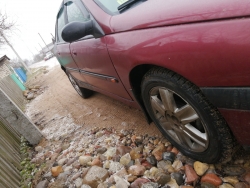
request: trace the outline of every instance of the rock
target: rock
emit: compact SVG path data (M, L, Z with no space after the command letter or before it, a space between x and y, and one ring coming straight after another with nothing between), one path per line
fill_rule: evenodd
M29 92L29 90L24 90L23 93L24 96L27 97Z
M57 167L53 167L52 166L51 171L53 177L57 177L62 171L63 173L63 170L61 166L55 166Z
M117 176L125 179L128 174L125 168L122 169L113 175L111 176L110 177L108 180L109 183L115 183L114 175L115 176Z
M62 150L67 150L65 149L69 148L70 144L68 143L64 143L62 146Z
M146 160L152 165L156 165L157 164L157 160L156 160L155 156L152 155L152 156L147 157Z
M102 162L98 159L100 158L95 158L91 163L90 165L93 166L98 166L102 167Z
M137 178L130 186L130 188L139 188L144 184L148 182L151 182L147 179L143 178Z
M166 161L162 160L163 161L159 161L157 164L157 168L162 169L166 171L171 167L172 167L172 165L170 161Z
M122 156L126 154L126 153L130 153L131 149L130 147L126 146L118 146L116 150L116 154Z
M194 182L194 184L198 181L199 177L198 176L194 170L190 165L185 165L185 170L186 178L185 182L188 184L193 184Z
M175 171L179 171L183 166L183 163L179 160L177 158L177 161L176 159L172 165L172 167L173 167Z
M124 155L120 158L120 163L125 166L127 166L131 160L130 154L128 153Z
M88 162L90 162L92 158L91 156L80 156L79 159L79 163L84 166L86 166Z
M134 175L135 176L139 176L143 175L146 170L144 166L140 165L132 165L134 166L130 166L128 170L128 173Z
M117 188L128 188L130 184L131 183L129 183L124 179L116 175L114 175L115 183L117 184L115 184Z
M140 187L143 188L158 188L159 187L157 183L151 182L149 182L144 184Z
M110 164L109 171L113 173L115 173L121 170L124 166L118 162L115 162L111 161Z
M184 182L183 174L176 172L174 173L172 173L171 176L174 180L175 178L175 180L178 185L182 185Z
M102 154L106 152L107 150L107 148L103 147L99 148L95 151L98 153Z
M107 157L108 158L112 158L116 153L116 148L115 147L111 147L108 149L107 150L103 155Z
M80 161L75 161L72 165L72 167L76 169L80 169L81 165L79 162Z
M218 187L221 188L233 188L235 187L227 183L223 183L223 184Z
M164 144L159 144L152 152L152 153L158 161L162 160L163 151L164 153L166 149Z
M175 153L171 152L164 152L162 155L163 160L167 160L171 162L172 164L174 162L175 158Z
M73 181L80 177L81 175L81 173L79 172L75 174L74 174L71 179L71 181Z
M234 165L227 165L229 166L225 166L223 169L223 173L226 175L231 176L237 176L241 175L245 172L244 168L240 167L242 166Z
M222 182L221 177L220 179L217 175L213 174L206 174L201 178L201 182L205 182L215 185L213 186L218 186L222 184Z
M223 180L224 183L229 183L235 186L239 181L237 177L229 176L228 177L224 177Z
M69 159L66 163L67 167L68 166L75 162L76 160L76 158L73 158Z
M156 167L152 167L149 171L151 176L154 177L159 171Z
M108 169L110 168L110 160L109 162L108 160L103 163L103 168Z
M141 157L140 153L137 153L139 152L135 149L133 149L130 151L130 155L132 160L139 159Z
M58 163L59 166L63 166L67 161L69 159L65 158L63 158L59 160Z
M168 183L171 179L170 175L168 174L163 173L159 173L158 175L157 173L156 181L159 185L163 186Z
M203 174L208 170L209 166L208 164L197 161L194 163L194 169L199 176L205 175Z
M64 169L65 172L71 172L73 168L72 166L66 166Z
M180 186L180 188L195 188L193 186L187 185L184 185Z
M201 182L201 188L216 188L216 186L207 182L203 182L202 184Z
M47 187L49 183L49 181L48 180L44 180L40 182L39 182L36 187L37 188L47 188Z
M96 188L98 185L100 181L105 181L106 179L109 175L108 171L106 169L96 166L92 166L88 171L86 175L85 175L83 179L83 183L88 185L92 188Z
M127 177L127 181L130 182L134 182L137 178L137 176L130 175L128 176Z
M176 180L171 178L171 179L166 185L171 188L179 188L179 186L176 181Z
M243 182L238 182L235 186L235 188L249 188L249 184L248 186L247 183Z
M144 161L140 164L142 165L147 169L151 169L152 166L148 161Z
M34 98L34 93L30 92L29 93L26 98L28 99L26 100L30 100Z
M179 152L177 149L178 148L173 147L171 151L171 152L175 153L176 156Z
M81 178L77 178L74 182L74 183L76 187L76 188L80 188L82 185L82 183L83 179Z
M35 151L40 152L44 149L43 148L42 146L36 146L35 149Z
M84 184L80 187L83 188L91 188L89 185L85 184Z
M245 180L250 186L250 172L249 172L243 175L244 182Z

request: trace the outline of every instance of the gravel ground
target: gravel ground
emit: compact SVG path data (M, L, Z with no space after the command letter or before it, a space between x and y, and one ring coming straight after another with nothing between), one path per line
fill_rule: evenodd
M32 153L32 158L31 162L37 166L38 170L34 175L32 183L34 187L42 188L49 187L68 187L72 188L77 187L96 187L100 188L107 187L114 187L118 188L129 187L133 188L176 187L218 187L222 188L227 187L244 187L248 188L250 184L250 155L240 150L233 158L234 159L226 164L207 164L192 160L184 156L165 139L161 135L153 123L148 125L141 111L128 107L117 101L98 93L94 94L91 98L84 100L76 93L64 73L56 63L54 58L45 63L52 65L56 65L43 70L29 81L28 86L37 86L34 95L26 107L26 113L38 127L45 137ZM43 65L41 62L39 66Z

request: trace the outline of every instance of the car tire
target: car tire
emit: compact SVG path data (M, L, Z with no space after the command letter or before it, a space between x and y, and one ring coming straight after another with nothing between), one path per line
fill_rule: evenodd
M142 98L147 111L154 122L163 135L182 153L187 156L196 160L208 163L224 162L230 160L233 149L233 140L232 135L225 121L218 111L205 97L199 88L181 76L171 71L161 68L153 68L144 75L141 86Z
M86 99L90 97L93 93L93 91L85 88L80 87L76 81L71 74L67 72L68 73L66 73L69 79L69 80L76 91L82 98Z

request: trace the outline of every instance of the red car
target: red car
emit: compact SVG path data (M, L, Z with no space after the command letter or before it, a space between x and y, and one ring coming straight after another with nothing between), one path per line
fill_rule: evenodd
M83 98L87 98L95 91L105 94L143 111L149 122L153 121L165 137L184 154L194 159L211 163L228 159L232 153L235 138L242 145L246 146L250 145L250 32L250 5L249 0L236 1L232 0L214 0L204 1L190 0L186 1L180 0L64 0L57 15L55 49L57 58L75 89Z

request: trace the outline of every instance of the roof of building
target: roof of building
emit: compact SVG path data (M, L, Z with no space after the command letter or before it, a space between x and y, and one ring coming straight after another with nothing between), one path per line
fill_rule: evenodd
M5 55L0 58L0 62L1 62L7 59L8 60L10 60L10 58L9 58Z

